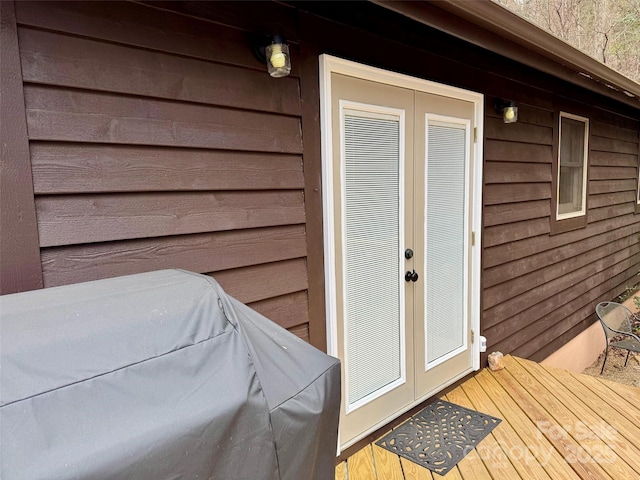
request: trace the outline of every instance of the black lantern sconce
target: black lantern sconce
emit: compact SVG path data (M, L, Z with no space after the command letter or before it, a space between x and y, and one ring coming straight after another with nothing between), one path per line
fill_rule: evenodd
M291 64L289 48L284 37L276 34L271 36L264 36L258 39L254 42L253 49L255 55L259 60L267 65L268 72L272 77L277 78L285 77L289 75L291 70Z
M497 113L501 115L504 123L516 123L518 120L518 108L513 101L496 98L494 102L494 106Z

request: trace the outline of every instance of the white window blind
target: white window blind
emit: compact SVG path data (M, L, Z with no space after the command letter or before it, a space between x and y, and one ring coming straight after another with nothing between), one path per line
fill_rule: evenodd
M464 124L432 122L427 124L427 144L425 241L426 247L425 264L426 280L425 284L426 296L425 320L426 348L426 369L432 363L465 345L465 310L464 306L465 296L464 284L465 280L465 208L466 198L465 183L467 128Z
M345 313L347 398L350 405L401 378L401 363L402 348L400 272L399 250L401 238L400 212L401 206L400 119L361 112L345 111L343 124L344 144L344 239Z

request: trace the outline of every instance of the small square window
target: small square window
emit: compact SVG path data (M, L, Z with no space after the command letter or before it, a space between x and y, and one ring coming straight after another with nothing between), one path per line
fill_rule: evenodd
M586 197L588 150L588 119L567 113L561 112L559 134L557 192L557 202L556 219L559 220L581 216L586 214Z

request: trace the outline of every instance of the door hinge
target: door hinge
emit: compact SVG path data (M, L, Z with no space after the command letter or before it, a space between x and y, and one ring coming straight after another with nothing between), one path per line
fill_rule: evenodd
M475 334L474 330L471 330L471 342L472 344L475 343Z
M474 230L471 234L471 245L474 246L475 246L475 234Z
M477 141L477 127L474 127L473 132L474 139L474 143L478 142Z

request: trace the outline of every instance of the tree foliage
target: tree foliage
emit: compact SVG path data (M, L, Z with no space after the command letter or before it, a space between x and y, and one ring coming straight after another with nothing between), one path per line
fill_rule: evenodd
M551 33L580 50L640 84L640 0L493 0L496 2Z

